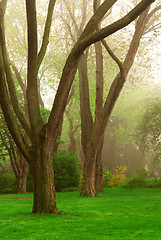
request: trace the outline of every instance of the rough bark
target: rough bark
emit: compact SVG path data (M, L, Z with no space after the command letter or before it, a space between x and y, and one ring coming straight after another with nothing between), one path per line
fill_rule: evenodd
M31 166L32 172L33 181L34 197L33 210L31 211L35 214L51 213L58 214L59 212L56 206L56 197L54 184L53 165L52 167L53 162L52 159L47 159L47 162L45 156L41 156L33 161Z
M94 151L92 154L89 154L90 152L90 150L86 151L88 152L88 156L85 157L85 159L83 169L83 174L82 189L80 195L81 196L88 196L95 197L96 193L95 182L95 170L96 164ZM93 150L95 151L94 148Z
M79 74L79 82L80 102L81 123L81 141L84 158L83 176L83 180L81 196L87 195L92 196L96 195L95 194L95 161L89 157L89 150L88 145L89 145L93 129L93 121L90 107L89 92L88 78L87 67L87 55L88 57L87 51L83 56L82 54L79 64L78 68Z

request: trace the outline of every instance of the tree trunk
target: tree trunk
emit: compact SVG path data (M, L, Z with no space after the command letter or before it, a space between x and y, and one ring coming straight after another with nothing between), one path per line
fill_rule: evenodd
M102 192L104 191L103 182L103 165L102 167L103 163L102 164L103 160L103 151L104 137L102 137L101 143L99 145L96 158L96 162L95 175L95 182L96 192L99 193L97 192Z
M92 133L93 129L93 121L90 107L89 92L88 78L87 69L87 58L88 54L87 52L81 57L78 68L79 74L79 82L80 102L81 122L81 139L82 149L84 157L83 179L82 190L82 191L80 195L83 196L85 195L94 197L96 192L95 191L95 148L92 153L92 157L90 154L90 150L88 147L90 143Z
M65 112L68 119L69 125L69 129L68 133L69 139L69 145L68 150L69 154L71 152L73 152L74 155L76 152L76 146L77 142L76 141L75 134L78 128L78 126L74 128L73 120L70 116L69 111L66 110Z
M95 106L96 104L95 110L95 120L96 124L101 120L103 111L103 56L101 42L97 42L96 44L95 42L96 61L96 101ZM104 141L104 137L103 135L99 145L97 147L96 166L96 170L95 168L96 173L95 180L96 188L96 192L102 192L103 190L103 175L102 158L102 154ZM99 1L95 1L95 5L96 3L99 5L100 5L100 1Z
M73 152L74 155L76 152L76 142L75 135L74 137L75 132L71 130L70 129L68 134L69 134L70 143L68 149L69 154L71 152Z
M24 158L22 154L20 154L19 169L19 174L18 178L19 182L19 186L18 193L26 193L26 186L28 174L28 164L25 158Z
M34 199L33 208L32 212L35 214L44 214L49 213L58 214L60 213L57 208L56 205L56 195L54 183L53 163L53 162L52 158L49 158L49 156L43 154L43 155L38 158L38 156L33 162L31 166L32 170L33 184Z
M80 196L86 196L95 197L96 193L95 186L95 163L96 163L94 154L93 153L91 157L89 153L89 156L87 157L86 155L85 159L83 171L83 177L82 190Z

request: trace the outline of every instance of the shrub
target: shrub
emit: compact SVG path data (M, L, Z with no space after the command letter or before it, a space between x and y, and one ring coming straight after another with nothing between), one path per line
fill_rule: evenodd
M124 183L120 185L120 187L129 188L137 188L141 187L152 188L161 188L161 178L154 177L150 177L155 175L153 173L149 173L145 168L140 168L142 169L138 169L133 173L131 178L127 179Z
M147 179L147 187L150 188L161 188L161 178L160 178L154 177L156 178L151 178Z
M109 185L113 186L117 186L122 183L125 182L126 179L125 174L126 170L127 172L127 166L121 166L123 165L119 166L116 170L115 168L114 173L112 179L110 180Z
M1 173L0 180L0 193L16 193L18 190L18 182L14 174L12 173L3 173L2 175Z
M127 170L127 166L122 166L122 165L120 166L116 169L114 170L114 174L113 174L106 168L103 169L103 181L104 187L111 187L118 186L118 185L126 180L125 173Z
M113 177L112 173L106 168L103 168L103 183L104 187L111 187L111 185L109 184Z
M66 151L59 151L59 153L55 153L53 156L54 175L55 183L55 187L57 191L59 191L64 188L77 187L79 186L80 177L79 166L76 155L75 155L72 153L66 153Z
M147 187L147 183L146 179L141 176L137 175L139 176L135 175L137 176L133 176L125 181L125 182L120 185L121 187L128 188L134 188Z

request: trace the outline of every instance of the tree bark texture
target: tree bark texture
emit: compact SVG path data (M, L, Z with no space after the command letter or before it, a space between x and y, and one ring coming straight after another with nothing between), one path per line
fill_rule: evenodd
M35 157L31 164L32 175L33 181L34 196L33 213L36 214L40 213L41 214L46 213L50 213L59 214L60 213L57 208L56 205L56 195L54 183L53 161L53 143L48 141L44 141L43 137L45 136L44 133L41 133L41 144L40 148L36 151L33 152L33 157L35 153Z
M79 77L79 85L80 99L80 103L81 121L81 134L82 148L85 155L86 155L87 151L88 142L89 142L91 137L93 126L93 121L90 107L89 92L88 78L87 67L87 61L88 53L87 50L85 54L81 56L78 67Z

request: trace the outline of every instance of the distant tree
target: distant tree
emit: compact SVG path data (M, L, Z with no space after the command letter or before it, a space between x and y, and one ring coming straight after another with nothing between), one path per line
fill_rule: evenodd
M25 193L26 191L26 185L28 173L28 165L26 161L21 153L17 148L13 139L9 132L7 127L2 113L0 115L0 143L2 148L5 149L8 154L12 168L16 178L17 179L19 184L18 187L18 192L21 193Z
M148 151L152 152L154 156L154 160L158 161L159 163L161 160L161 99L159 98L153 98L150 102L145 105L140 114L140 118L137 124L136 129L137 142L140 147L143 151Z

